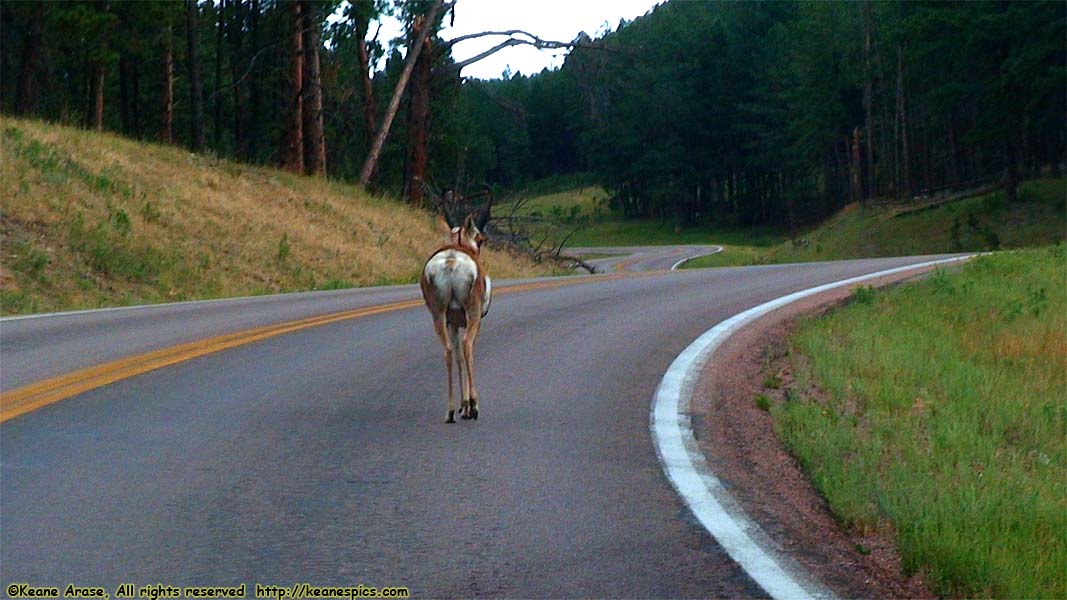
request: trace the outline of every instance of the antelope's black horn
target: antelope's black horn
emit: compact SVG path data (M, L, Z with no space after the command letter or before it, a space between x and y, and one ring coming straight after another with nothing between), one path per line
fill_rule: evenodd
M485 206L475 213L475 223L479 230L485 231L484 230L490 218L490 206Z
M453 197L453 190L446 190L441 196L441 200L439 204L439 208L449 226L453 228L460 226L452 215Z

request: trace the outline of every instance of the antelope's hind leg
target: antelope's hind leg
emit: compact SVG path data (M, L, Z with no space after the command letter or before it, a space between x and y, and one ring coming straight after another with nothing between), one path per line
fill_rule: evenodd
M469 403L469 373L466 368L466 364L463 345L459 333L459 326L449 323L448 328L450 339L454 352L460 385L460 414L462 419L467 419Z
M445 317L443 314L439 316L435 315L433 319L435 331L445 349L445 358L448 383L447 385L448 393L447 404L448 410L446 419L446 423L454 423L455 406L453 384L452 367L453 369L453 345L445 326Z
M468 319L468 327L465 332L462 342L462 353L461 358L465 361L467 385L464 396L464 409L461 418L477 420L479 411L478 406L478 396L474 381L474 343L480 329L480 319Z

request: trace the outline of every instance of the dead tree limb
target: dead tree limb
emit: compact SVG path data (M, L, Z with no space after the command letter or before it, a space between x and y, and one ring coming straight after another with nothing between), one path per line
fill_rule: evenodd
M570 255L560 255L558 258L562 260L571 261L572 263L572 268L580 268L584 269L591 274L595 274L599 272L595 266L589 264L577 257Z
M484 32L480 34L471 34L454 39L449 42L450 45L462 40L491 35L513 35L522 34L532 39L526 39L510 37L495 46L472 57L455 63L448 67L450 71L459 72L464 67L481 60L495 53L508 47L520 45L529 45L540 50L563 49L570 49L576 46L577 42L565 42L544 40L526 32L518 30L514 30L510 32Z

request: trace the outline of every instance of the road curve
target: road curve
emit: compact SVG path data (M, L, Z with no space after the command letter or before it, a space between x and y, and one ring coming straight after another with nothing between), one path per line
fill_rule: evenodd
M596 268L598 273L670 270L690 259L723 251L722 247L715 245L674 245L672 246L612 246L567 248L567 255L578 256L592 254L605 254L614 256L591 259L585 262Z
M698 335L722 319L767 300L821 283L926 260L916 257L590 278L568 285L500 295L485 322L476 357L482 408L480 421L445 425L444 361L425 310L418 306L329 323L225 350L121 380L0 424L0 545L1 583L104 585L112 595L118 582L190 585L280 584L407 586L416 596L569 597L761 597L763 593L696 522L662 473L648 430L649 402L672 359ZM4 391L83 366L218 333L340 310L418 298L413 286L164 306L0 321L1 386Z

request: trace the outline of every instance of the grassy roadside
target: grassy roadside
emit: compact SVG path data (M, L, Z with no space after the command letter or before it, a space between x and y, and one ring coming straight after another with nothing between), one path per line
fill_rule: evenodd
M880 292L861 288L848 306L803 325L794 340L792 359L796 380L785 401L771 408L777 431L798 458L841 521L852 528L894 530L907 570L925 570L935 592L943 596L1034 598L1067 598L1067 367L1067 253L1063 244L1048 248L1003 253L977 259L957 272L939 272L921 281Z
M425 255L441 242L431 215L395 201L368 196L359 187L191 154L180 148L139 142L108 134L4 117L0 125L0 312L10 314L321 289L414 282ZM495 278L552 275L553 269L506 253L489 250L485 261Z
M908 206L872 206L850 205L816 228L802 235L797 243L782 240L771 247L740 239L736 248L728 248L720 256L695 259L685 264L685 269L742 264L781 263L873 257L913 255L1016 248L1049 244L1064 240L1067 233L1067 179L1038 179L1021 185L1018 203L1007 205L999 192L928 208L929 204L919 203Z

